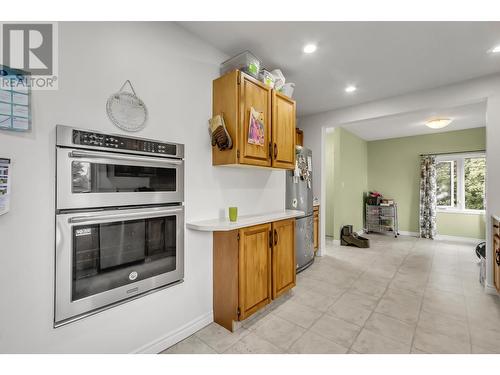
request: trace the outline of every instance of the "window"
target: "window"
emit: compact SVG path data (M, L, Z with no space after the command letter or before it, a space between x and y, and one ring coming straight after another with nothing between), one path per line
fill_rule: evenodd
M436 172L437 194L437 205L439 209L444 210L461 211L480 212L485 209L485 172L486 162L484 154L479 153L474 154L452 155L442 155L437 158Z

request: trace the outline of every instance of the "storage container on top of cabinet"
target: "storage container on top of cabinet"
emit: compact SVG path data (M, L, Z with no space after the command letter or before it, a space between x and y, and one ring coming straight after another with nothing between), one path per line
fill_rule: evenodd
M280 93L273 90L265 84L242 72L234 70L213 81L213 116L222 114L224 119L227 130L233 141L232 149L220 151L217 146L212 147L212 159L213 165L235 165L268 167L284 169L293 169L295 165L295 129L296 105L295 101ZM252 108L261 115L264 126L264 138L263 145L248 143L250 115Z

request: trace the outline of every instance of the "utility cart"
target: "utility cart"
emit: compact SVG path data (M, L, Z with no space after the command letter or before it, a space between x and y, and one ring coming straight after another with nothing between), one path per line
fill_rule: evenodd
M398 219L397 208L397 204L395 203L390 205L372 205L366 204L366 233L374 232L381 233L392 232L397 239L399 234Z

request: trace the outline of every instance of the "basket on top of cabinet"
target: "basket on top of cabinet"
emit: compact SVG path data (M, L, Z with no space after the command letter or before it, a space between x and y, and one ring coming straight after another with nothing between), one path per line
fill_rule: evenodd
M217 146L212 147L212 165L254 166L287 169L293 169L295 165L295 142L296 104L294 100L274 90L252 77L238 70L234 70L218 78L213 81L213 116L222 114L227 130L233 140L233 147L228 150L219 150ZM263 139L257 143L249 142L250 120L252 110L260 115L263 126Z

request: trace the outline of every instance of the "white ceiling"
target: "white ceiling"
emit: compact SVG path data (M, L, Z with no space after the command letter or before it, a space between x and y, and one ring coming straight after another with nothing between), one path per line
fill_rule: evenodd
M358 136L368 141L384 139L445 132L480 127L484 127L486 123L486 103L482 102L458 107L437 109L437 108L373 119L347 124L343 127ZM425 124L426 121L435 117L444 117L453 119L453 122L445 128L436 130L428 128Z
M250 50L260 58L269 69L280 67L285 75L287 81L297 83L294 96L297 100L298 115L306 115L358 104L414 91L433 88L493 73L500 72L500 56L486 54L487 50L500 43L500 22L180 22L181 25L228 55L234 55L246 49ZM308 56L302 52L303 45L310 42L318 43L318 50ZM344 89L347 84L358 85L358 91L353 94L345 94Z

